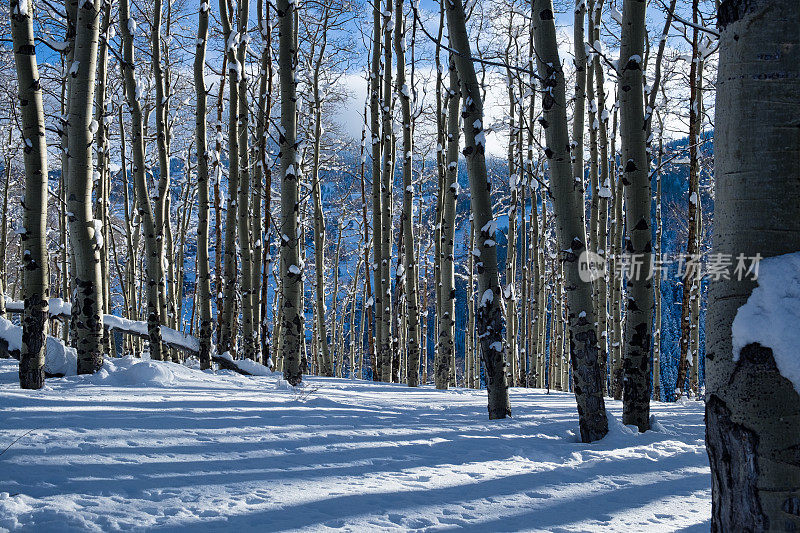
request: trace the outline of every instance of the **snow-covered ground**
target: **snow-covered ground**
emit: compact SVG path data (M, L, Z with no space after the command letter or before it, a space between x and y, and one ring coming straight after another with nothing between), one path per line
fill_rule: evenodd
M225 372L205 373L175 364L125 359L109 361L98 375L48 380L44 391L21 391L17 385L17 361L0 359L0 451L17 439L0 457L0 530L59 531L155 530L160 531L356 531L465 529L479 531L708 531L710 511L710 475L703 440L702 403L654 404L655 430L639 435L619 423L621 403L608 402L614 418L610 435L594 445L577 442L574 398L570 394L518 389L511 390L514 419L487 421L485 392L459 389L449 391L332 379L309 378L302 392L295 391L277 376L247 377Z

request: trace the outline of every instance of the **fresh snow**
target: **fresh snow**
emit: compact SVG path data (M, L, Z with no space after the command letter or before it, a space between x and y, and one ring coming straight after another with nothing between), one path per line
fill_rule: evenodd
M44 369L46 373L50 374L73 375L77 374L77 354L74 348L65 346L61 340L47 335L45 349L45 360ZM17 326L7 319L0 317L0 339L6 343L6 346L9 351L21 351L22 347L22 334L23 330L21 326Z
M739 308L732 325L733 360L738 362L742 348L754 342L771 349L778 369L783 376L791 381L796 391L800 394L800 359L797 355L797 347L800 342L800 330L797 326L800 322L800 252L782 255L759 260L757 285L745 304Z
M0 359L0 450L12 444L0 458L0 530L73 531L161 530L166 531L388 531L462 529L487 531L708 531L711 478L703 443L702 402L653 403L654 430L639 434L618 422L622 403L610 400L610 434L594 444L578 443L574 395L513 387L510 392L514 418L490 421L486 417L486 392L454 388L449 391L337 379L307 378L304 388L293 390L277 375L246 377L227 372L205 372L172 363L127 358L109 359L96 375L49 379L41 391L19 390L16 361Z

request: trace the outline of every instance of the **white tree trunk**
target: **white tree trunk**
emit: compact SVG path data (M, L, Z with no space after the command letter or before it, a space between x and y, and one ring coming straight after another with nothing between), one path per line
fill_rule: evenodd
M24 389L41 389L44 385L44 367L48 313L49 275L46 238L47 190L48 175L44 112L35 45L33 22L33 4L31 0L12 0L10 7L13 48L18 81L19 99L21 113L25 175L22 230L20 237L24 277L22 290L24 302L22 321L22 340L19 369L20 387Z
M621 178L625 188L626 214L626 251L629 255L630 264L641 266L639 271L635 265L627 281L628 293L623 366L623 423L635 425L643 432L650 428L650 358L653 309L653 285L650 273L652 268L651 187L646 142L646 131L644 107L643 66L646 5L639 0L624 0L619 66L620 122L623 173Z
M720 32L719 70L716 87L715 172L716 187L713 253L769 257L800 251L800 216L796 199L800 197L800 181L798 174L800 108L796 102L800 89L800 4L794 1L742 2L727 0L720 5L718 21ZM748 277L741 281L734 277L711 281L709 292L706 367L706 439L712 474L712 531L792 531L800 529L800 464L796 458L800 443L797 421L800 417L800 395L776 366L771 346L749 344L738 355L732 352L731 325L739 307L744 305L756 284Z
M93 373L101 367L103 359L102 346L103 327L102 290L100 263L101 236L97 234L92 207L93 158L92 153L93 140L98 124L93 124L92 109L94 97L99 33L99 12L92 3L84 3L77 10L74 59L70 68L70 82L68 116L68 153L69 169L67 181L67 204L71 244L74 258L72 311L75 345L78 356L77 370L79 374Z
M466 159L470 184L472 213L476 229L476 251L480 251L480 258L476 264L480 299L476 318L478 338L481 342L481 355L485 365L489 419L501 419L511 414L508 395L503 342L504 321L501 306L501 291L499 283L496 249L496 223L493 217L491 202L491 184L486 170L483 101L472 59L464 9L461 0L452 0L447 3L446 12L451 47L456 51L455 61L464 104L462 110L462 125L464 133L464 146L463 153Z
M297 28L295 16L296 3L286 0L278 0L277 7L279 22L279 71L281 95L280 169L281 183L281 225L278 229L281 243L280 275L281 279L281 320L280 357L283 361L284 378L294 387L302 381L301 357L304 334L304 312L302 286L303 265L301 264L298 234L298 189L300 169L297 147L297 108L296 75L297 53L296 44Z
M558 247L564 270L568 318L572 341L571 352L581 437L582 442L591 442L602 438L607 432L607 421L602 392L602 375L598 355L591 283L581 281L579 274L579 257L586 249L586 233L583 214L583 182L574 178L570 162L566 112L565 83L557 46L552 4L550 0L535 0L533 12L534 36L536 45L538 73L542 77L545 90L543 97L543 116L547 147L545 152L549 162Z

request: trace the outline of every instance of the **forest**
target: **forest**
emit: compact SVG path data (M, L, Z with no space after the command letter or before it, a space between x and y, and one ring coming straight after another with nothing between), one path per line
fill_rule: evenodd
M782 0L8 0L0 13L0 531L236 530L430 531L453 528L510 531L795 531L800 521L800 3Z

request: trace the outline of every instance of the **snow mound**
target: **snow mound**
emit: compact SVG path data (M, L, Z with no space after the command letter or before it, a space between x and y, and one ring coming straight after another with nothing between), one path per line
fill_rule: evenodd
M273 373L265 366L253 360L249 359L234 360L234 364L242 370L245 371L254 376L269 376Z
M72 348L66 347L60 339L48 336L46 340L46 350L44 370L49 374L69 376L70 375L75 375L77 371L77 356L76 351ZM22 343L22 327L14 324L10 321L4 318L0 318L0 337L7 345L8 351L21 351Z
M779 372L792 382L796 391L800 394L800 359L797 355L797 347L800 343L800 258L800 252L762 259L759 264L758 286L754 289L745 305L739 308L732 325L733 360L738 362L742 348L754 342L771 349Z
M70 347L65 346L61 340L48 336L47 338L46 353L44 369L46 373L56 375L71 376L77 374L77 353L75 349Z
M106 358L102 368L93 375L79 376L75 379L84 381L91 384L115 387L157 387L168 388L178 386L189 386L205 381L205 373L187 367L183 365L166 361L157 361L126 356L122 358Z
M131 357L127 357L119 359L106 359L102 368L95 374L85 379L97 385L118 386L148 386L165 387L175 384L175 375L165 362L158 362L150 360L135 359Z
M0 339L4 340L7 344L7 348L9 351L20 350L22 342L22 328L14 324L9 320L0 317Z

